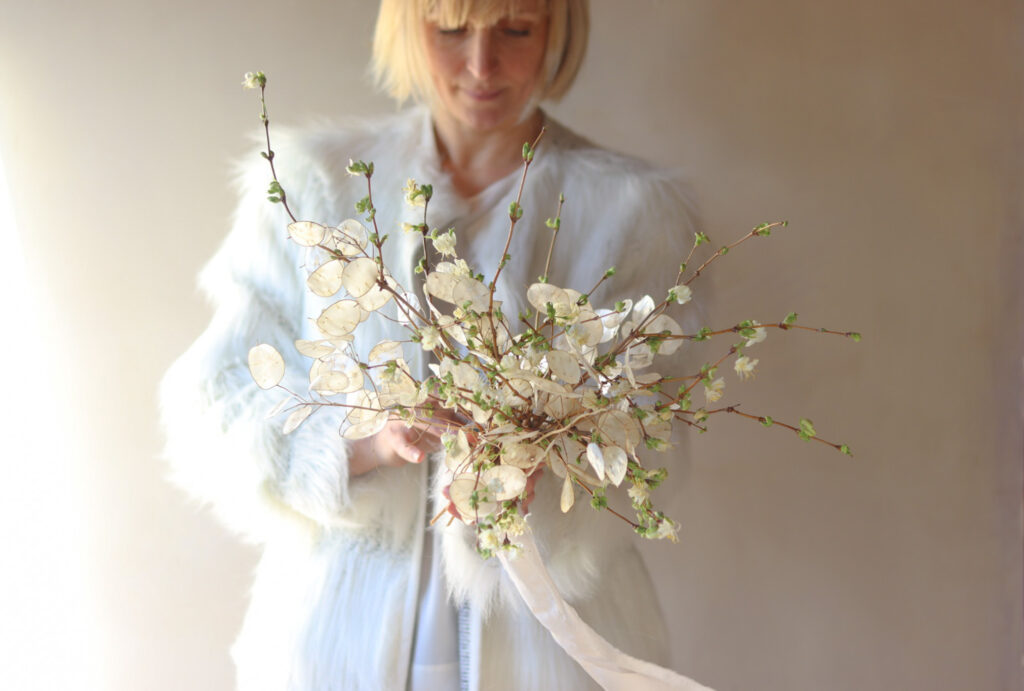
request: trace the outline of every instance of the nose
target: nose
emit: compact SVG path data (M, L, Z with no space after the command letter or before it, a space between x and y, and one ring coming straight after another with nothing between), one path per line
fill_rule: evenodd
M467 69L472 76L477 79L485 79L493 72L497 64L497 48L495 38L490 27L479 27L471 30L470 43L467 58Z

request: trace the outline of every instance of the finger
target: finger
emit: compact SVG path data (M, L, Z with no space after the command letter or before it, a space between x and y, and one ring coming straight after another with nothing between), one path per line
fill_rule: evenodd
M442 434L454 432L463 426L463 425L444 418L425 418L415 420L411 426L416 429L421 430L433 436L440 438Z
M425 452L413 444L403 441L396 445L396 452L401 459L410 463L420 463L425 456Z

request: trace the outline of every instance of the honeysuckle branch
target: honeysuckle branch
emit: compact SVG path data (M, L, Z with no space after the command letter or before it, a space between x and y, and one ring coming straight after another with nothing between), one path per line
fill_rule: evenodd
M636 523L605 504L602 507L603 510L607 511L627 523L635 529L640 527L640 524ZM586 491L591 497L595 496L594 490L576 476L571 474L571 471L568 471L572 477L572 481Z
M546 132L546 127L542 127L532 144L526 143L523 147L523 169L515 201L509 206L509 214L510 222L505 244L498 266L488 288L488 316L491 321L492 332L495 331L493 322L494 296L497 286L498 279L509 258L508 254L515 228L522 215L521 201L527 175L534 156L534 151Z
M718 249L714 254L705 261L695 270L694 274L684 281L683 284L688 286L699 277L704 270L714 262L736 247L746 242L754 237L767 237L772 229L779 227L784 227L788 225L788 221L779 221L771 223L764 223L760 224L739 239ZM699 237L704 237L706 242L706 237L699 233Z
M498 279L507 261L508 253L515 228L522 215L521 200L528 172L533 160L534 151L546 132L546 127L542 127L532 144L525 144L523 154L523 168L517 193L516 200L510 205L509 212L510 223L503 251L497 268L489 286L489 311L493 312L493 298Z
M846 455L853 456L848 445L829 441L818 436L813 431L813 426L810 426L812 432L808 432L809 421L803 420L801 426L797 426L776 420L770 416L749 414L739 410L739 403L715 409L704 411L707 415L725 413L734 414L747 419L755 420L765 426L778 426L792 431L806 441L815 441L829 446Z
M553 251L560 227L562 210L565 200L564 194L560 193L555 218L547 220L546 224L552 231L551 239L549 243L544 269L541 282L547 282L549 277L550 262L553 255Z
M697 334L663 334L651 332L643 332L636 334L639 342L648 338L657 338L664 341L679 340L703 341L716 336L741 332L745 329L760 328L771 328L783 330L802 330L817 333L841 336L857 340L861 339L861 333L853 331L841 331L829 329L822 327L814 327L791 323L780 322L776 323L757 323L756 327L745 327L737 325L720 329L703 331Z
M267 79L263 72L246 73L243 84L247 88L258 88L261 109L260 118L264 126L264 132L267 150L260 153L269 163L273 181L269 190L269 199L274 202L281 203L287 214L293 222L297 222L296 216L292 212L287 201L287 196L277 177L274 161L275 154L271 146L269 130L269 121L266 104L265 94Z

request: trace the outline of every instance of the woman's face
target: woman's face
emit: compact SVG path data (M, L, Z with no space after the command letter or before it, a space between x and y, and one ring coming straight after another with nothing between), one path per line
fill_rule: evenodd
M490 132L519 123L532 97L541 85L543 64L547 43L547 17L541 0L522 0L514 18L505 17L492 24L484 24L471 20L464 26L446 29L429 20L424 21L424 38L427 64L437 96L434 106L436 115L449 117L461 126L480 132Z

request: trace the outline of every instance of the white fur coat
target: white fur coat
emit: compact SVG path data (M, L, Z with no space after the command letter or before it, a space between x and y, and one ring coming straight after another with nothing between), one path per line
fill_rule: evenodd
M267 167L261 158L241 171L242 198L231 233L201 275L201 285L216 307L210 326L165 376L161 394L174 480L212 507L223 522L264 547L243 629L233 651L240 688L306 691L404 689L411 655L426 517L436 509L428 504L428 465L387 468L356 478L348 477L345 444L339 437L340 409L322 409L290 436L280 435L281 420L264 417L281 395L259 390L249 377L245 355L254 344L271 343L287 357L289 389L305 392L309 362L294 352L293 339L312 336L309 321L327 304L307 293L302 251L288 241L283 209L266 201ZM692 217L676 180L637 161L596 147L551 121L525 185L523 213L498 290L507 314L518 313L527 287L542 272L550 235L543 221L555 213L559 192L566 198L550 281L557 285L588 291L609 266L617 267L616 277L591 296L594 305L609 306L617 299L662 295L671 284L692 237ZM400 230L401 222L421 220L400 199L406 177L435 185L428 218L433 227L457 229L460 253L476 270L492 276L508 230L507 208L520 179L517 172L468 201L457 198L439 167L428 113L417 109L369 124L275 135L276 163L293 210L302 218L333 224L356 215L352 204L365 194L365 180L344 173L350 158L374 161L373 190L381 232L390 234L388 265L401 283L411 289L418 244ZM666 665L667 635L648 576L632 543L638 538L611 514L595 514L582 499L567 516L558 511L559 482L548 473L539 482L529 518L541 551L562 594L597 631L628 653ZM496 560L482 561L472 547L471 531L457 523L445 529L443 561L454 599L470 605L475 623L474 677L482 690L591 688L593 683L527 612ZM386 323L370 322L360 327L360 350L388 336Z

